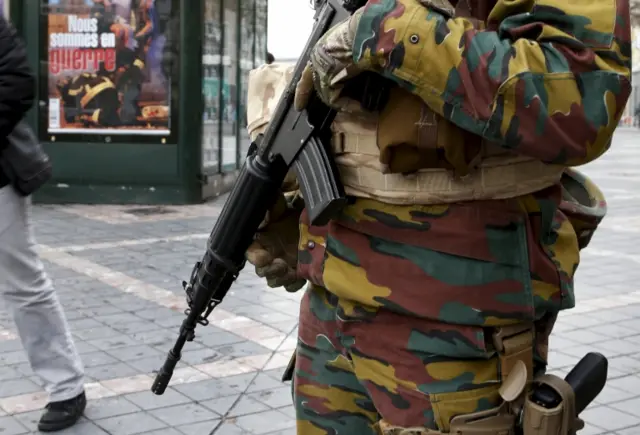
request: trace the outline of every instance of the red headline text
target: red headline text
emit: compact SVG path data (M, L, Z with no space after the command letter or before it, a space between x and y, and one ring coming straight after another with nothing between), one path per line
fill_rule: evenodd
M54 49L49 49L49 57L48 61L50 74L56 74L66 71L71 71L93 73L100 69L101 64L104 63L104 69L108 71L114 71L116 68L116 52L115 48L99 49L67 48L58 48Z

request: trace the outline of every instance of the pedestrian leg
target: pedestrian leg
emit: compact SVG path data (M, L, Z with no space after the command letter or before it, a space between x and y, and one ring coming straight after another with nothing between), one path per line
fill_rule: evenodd
M52 402L66 402L81 395L84 401L84 368L74 343L62 308L52 283L36 250L36 245L30 220L31 207L30 199L19 196L11 186L0 189L0 290L14 318L17 330L33 371L41 380Z

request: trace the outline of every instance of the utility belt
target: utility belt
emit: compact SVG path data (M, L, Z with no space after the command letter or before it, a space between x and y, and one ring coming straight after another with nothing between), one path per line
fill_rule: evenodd
M382 421L378 423L378 432L382 435L573 435L584 426L583 421L576 417L575 395L570 385L564 380L554 375L543 375L533 378L533 351L535 344L534 326L524 324L496 328L492 336L492 344L498 356L501 379L502 383L499 392L503 402L500 406L484 411L456 416L450 422L450 430L446 432L417 427L413 428L399 428ZM546 408L535 402L532 396L533 388L541 385L548 387L555 391L560 398L559 404L551 408Z

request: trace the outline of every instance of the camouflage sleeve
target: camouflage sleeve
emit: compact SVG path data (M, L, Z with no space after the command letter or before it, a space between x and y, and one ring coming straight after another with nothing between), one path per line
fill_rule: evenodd
M631 50L628 0L605 0L586 2L569 2L562 0L500 0L492 11L487 29L477 30L468 18L449 18L447 8L431 6L436 0L369 0L357 27L354 45L354 60L358 65L377 71L419 96L435 111L455 124L502 146L548 163L579 165L595 159L607 149L631 91L630 76Z

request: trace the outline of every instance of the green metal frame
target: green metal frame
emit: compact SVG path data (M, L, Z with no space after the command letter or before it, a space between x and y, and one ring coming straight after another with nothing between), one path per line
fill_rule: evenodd
M66 203L75 202L88 203L183 204L200 202L202 198L201 168L202 96L202 68L193 67L202 63L202 14L205 0L180 0L180 60L177 101L173 99L172 104L178 104L178 134L177 143L159 144L128 144L44 142L43 146L50 156L54 165L54 179L33 197L35 201L49 203ZM39 70L41 43L40 14L25 11L40 11L40 0L11 0L10 13L13 21L27 43L29 59L35 73ZM33 108L28 115L28 121L38 134L37 111ZM38 94L37 103L42 98Z

